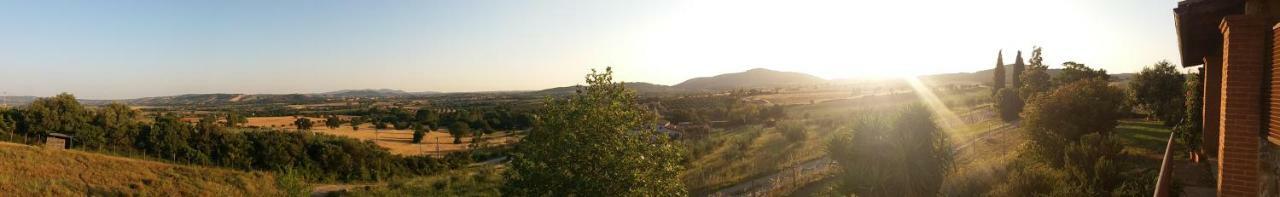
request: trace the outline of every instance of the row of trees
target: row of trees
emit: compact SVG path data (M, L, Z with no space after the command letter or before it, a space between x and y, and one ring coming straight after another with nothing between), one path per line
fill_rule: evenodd
M229 131L212 116L203 117L195 124L184 122L175 116L159 115L150 123L141 122L141 113L121 104L111 104L95 109L88 109L80 105L71 94L61 94L55 97L38 99L24 108L5 112L0 118L5 123L12 121L13 129L6 128L1 130L13 136L21 137L23 142L38 143L50 133L63 133L75 136L74 148L128 155L144 155L155 158L180 163L215 166L246 170L296 171L305 172L311 179L348 181L359 180L379 180L401 175L427 174L453 167L459 167L470 160L466 155L454 155L445 160L432 159L425 156L406 157L393 155L384 149L370 142L334 136L264 130Z

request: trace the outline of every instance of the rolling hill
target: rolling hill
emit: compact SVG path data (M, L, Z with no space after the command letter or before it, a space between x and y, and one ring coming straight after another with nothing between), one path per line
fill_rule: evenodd
M762 68L756 68L744 72L723 74L711 77L700 77L687 80L674 86L678 88L696 90L717 90L747 88L774 87L798 85L806 85L827 83L827 80L811 75L805 73L776 71Z
M15 196L161 196L274 196L285 195L279 190L274 175L261 172L246 172L202 167L175 165L157 162L102 155L71 150L51 149L10 143L0 142L0 162L0 183L0 193Z

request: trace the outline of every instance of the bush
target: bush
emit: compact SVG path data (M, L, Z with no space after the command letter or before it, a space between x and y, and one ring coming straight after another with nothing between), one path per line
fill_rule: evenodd
M1023 112L1021 123L1034 145L1033 149L1043 159L1057 167L1062 165L1061 155L1065 146L1070 142L1076 141L1082 136L1089 133L1099 133L1104 136L1108 135L1118 125L1117 121L1121 114L1120 110L1123 104L1123 94L1119 89L1109 86L1105 80L1093 79L1074 82L1058 88L1046 94L1034 97Z
M779 125L777 129L786 139L792 142L801 142L805 141L808 137L808 130L805 124L801 122L797 121L787 121Z
M838 190L843 194L852 194L860 196L933 196L939 193L944 178L949 172L952 166L953 158L951 147L942 131L932 120L932 112L920 105L910 105L891 123L885 124L879 120L869 117L856 124L853 131L834 138L828 144L828 153L838 164L842 170L837 176L841 183Z
M998 90L995 96L997 100L994 107L999 111L1001 119L1008 122L1015 121L1019 118L1018 116L1023 107L1023 102L1014 89L1008 88Z

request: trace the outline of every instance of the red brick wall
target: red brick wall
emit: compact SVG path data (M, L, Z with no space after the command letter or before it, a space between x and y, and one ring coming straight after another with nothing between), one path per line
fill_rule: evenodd
M1280 69L1273 69L1280 66L1280 27L1280 23L1272 26L1272 38L1273 42L1271 46L1272 54L1272 64L1270 68L1268 68L1270 76L1268 78L1269 85L1268 89L1267 102L1269 106L1267 122L1268 128L1268 136L1271 140L1272 143L1276 143L1280 138Z
M1220 124L1221 101L1222 65L1220 54L1213 56L1204 58L1204 73L1203 96L1202 101L1204 105L1202 109L1202 150L1206 156L1217 157L1219 148L1218 143Z
M1270 49L1268 45L1273 41L1269 39L1271 33L1268 21L1262 18L1246 16L1227 16L1220 26L1224 37L1223 55L1222 92L1218 166L1218 196L1259 196L1259 135L1263 130L1263 86L1265 65L1270 63Z

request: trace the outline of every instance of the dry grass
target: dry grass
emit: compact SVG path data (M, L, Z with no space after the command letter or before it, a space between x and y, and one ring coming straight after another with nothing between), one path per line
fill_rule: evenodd
M391 129L375 130L372 124L361 124L359 130L353 130L350 125L344 125L334 129L326 128L319 118L311 118L315 124L312 128L312 132L322 133L364 140L372 140L375 144L388 149L391 153L401 155L424 155L442 156L448 153L467 150L470 146L472 141L471 137L462 137L463 143L454 145L452 136L442 129L429 132L425 135L421 144L412 144L412 130L397 130ZM247 125L252 126L267 127L271 125L284 125L286 126L270 127L288 130L295 130L294 126L289 126L296 119L290 115L280 117L259 117L249 118ZM486 137L489 145L507 145L516 142L517 138L507 133L497 132Z
M157 162L108 156L71 150L47 149L39 147L7 143L0 143L0 172L0 194L16 196L107 196L130 195L155 196L275 196L284 195L277 188L274 176L261 172L247 172L199 167L175 165Z

